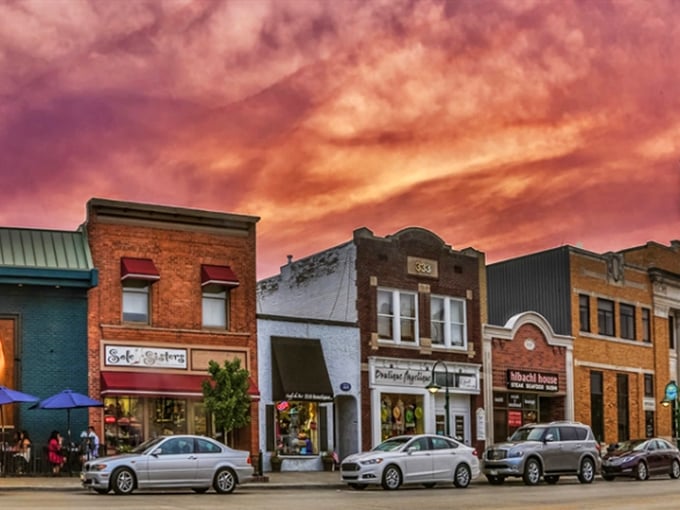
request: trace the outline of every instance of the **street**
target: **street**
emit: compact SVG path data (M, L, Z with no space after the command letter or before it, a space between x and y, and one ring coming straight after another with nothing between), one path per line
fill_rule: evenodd
M519 481L511 481L500 487L493 487L483 483L475 483L467 489L457 489L445 486L428 489L417 487L408 487L392 492L374 488L358 491L344 489L270 489L244 486L237 489L233 494L224 496L210 493L199 495L189 492L138 492L131 496L99 495L87 491L29 490L0 491L0 504L3 508L67 510L113 507L118 508L156 510L189 509L201 510L223 506L233 509L273 509L318 510L321 504L325 510L344 510L351 508L377 510L414 509L488 509L521 510L533 509L584 510L611 509L676 510L680 504L680 482L662 478L646 481L620 480L609 483L599 480L589 485L583 485L573 480L565 480L553 486L542 484L536 487L527 487Z

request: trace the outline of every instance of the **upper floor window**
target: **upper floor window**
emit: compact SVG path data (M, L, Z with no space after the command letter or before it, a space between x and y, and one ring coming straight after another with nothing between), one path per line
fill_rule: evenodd
M461 299L457 299L437 296L432 296L431 301L431 334L433 346L441 346L457 348L467 348L466 327L466 320L465 301Z
M631 305L621 303L619 306L620 316L620 334L621 338L630 339L636 339L635 330L635 307Z
M122 305L122 318L123 322L130 322L150 324L150 285L161 277L152 260L144 258L140 258L122 257L121 263Z
M581 294L579 297L579 311L580 327L580 331L589 332L590 330L590 303L589 296Z
M399 343L415 344L417 341L417 294L395 290L379 289L377 298L378 332L379 339L392 340Z
M654 392L653 375L651 374L644 374L644 396L647 397L654 397Z
M202 323L203 327L227 329L229 325L230 293L230 289L239 285L239 281L234 273L229 266L201 265L201 272L202 302Z
M651 332L650 311L648 308L641 308L642 334L642 341L647 343L651 343Z
M598 333L602 335L614 336L614 301L598 298Z

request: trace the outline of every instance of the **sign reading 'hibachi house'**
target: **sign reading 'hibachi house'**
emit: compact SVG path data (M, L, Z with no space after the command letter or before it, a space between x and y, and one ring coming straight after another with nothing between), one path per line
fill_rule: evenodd
M544 391L555 392L559 390L559 374L534 371L507 369L507 389L521 390Z

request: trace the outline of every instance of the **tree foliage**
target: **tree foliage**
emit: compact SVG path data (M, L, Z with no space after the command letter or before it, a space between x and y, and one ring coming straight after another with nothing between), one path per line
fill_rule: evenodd
M236 358L232 360L225 360L223 367L217 362L210 360L208 369L211 379L202 382L202 389L206 408L214 417L216 429L223 432L223 442L227 443L227 434L235 429L243 427L250 422L250 397L248 393L249 383L249 372L240 366L240 359Z

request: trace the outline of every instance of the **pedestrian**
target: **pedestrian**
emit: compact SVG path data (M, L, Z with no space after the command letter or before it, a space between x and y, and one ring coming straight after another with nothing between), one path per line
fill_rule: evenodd
M98 457L98 454L100 442L97 434L96 434L94 426L90 425L87 430L83 431L81 434L81 448L82 460L85 461L93 459Z
M58 477L65 462L65 457L62 452L62 444L63 440L61 435L57 430L53 430L48 441L48 461L52 468L52 475Z

